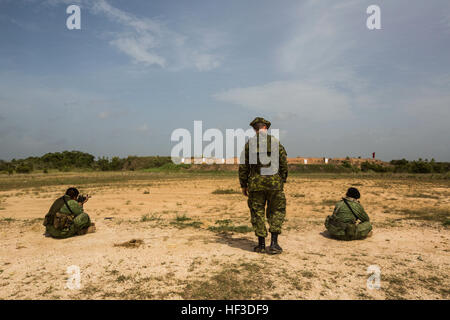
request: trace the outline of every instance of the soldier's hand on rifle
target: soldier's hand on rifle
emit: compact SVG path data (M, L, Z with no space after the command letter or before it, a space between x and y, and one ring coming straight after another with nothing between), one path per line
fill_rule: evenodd
M248 197L248 188L242 188L242 194L247 197Z
M90 198L90 196L88 195L86 195L85 199L82 203L82 205L86 203Z

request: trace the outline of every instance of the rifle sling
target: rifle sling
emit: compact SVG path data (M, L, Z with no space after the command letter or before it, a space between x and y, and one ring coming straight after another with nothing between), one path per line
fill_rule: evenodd
M62 198L66 206L72 215L74 216L74 214L67 202L65 198L65 196L62 197Z
M357 220L359 220L359 218L355 213L345 198L343 198L344 203L345 203L350 210Z

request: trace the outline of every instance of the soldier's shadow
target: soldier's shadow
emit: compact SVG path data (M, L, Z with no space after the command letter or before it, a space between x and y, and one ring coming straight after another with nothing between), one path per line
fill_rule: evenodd
M234 248L238 248L243 250L253 252L253 249L256 244L255 242L243 237L232 237L232 233L219 233L216 237L216 241L219 243L225 244L229 246Z

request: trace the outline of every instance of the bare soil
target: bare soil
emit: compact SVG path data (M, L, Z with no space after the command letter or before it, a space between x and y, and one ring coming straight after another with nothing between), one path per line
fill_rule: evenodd
M284 251L280 256L253 253L256 238L251 230L246 198L240 192L236 176L205 176L140 180L80 186L80 190L93 196L85 206L85 210L96 224L97 232L62 240L44 237L43 218L54 200L64 192L68 185L52 185L39 188L8 189L0 192L0 299L449 299L450 254L448 221L450 209L449 181L421 182L411 179L362 179L351 177L290 177L285 189L288 203L287 220L279 239ZM373 236L365 240L346 242L330 239L325 232L324 221L348 187L353 185L361 190L361 202L371 218L374 227ZM81 288L69 289L67 267L77 265L81 272ZM366 282L371 274L366 270L373 265L379 266L381 273L380 289L369 289ZM224 220L230 229L221 229Z

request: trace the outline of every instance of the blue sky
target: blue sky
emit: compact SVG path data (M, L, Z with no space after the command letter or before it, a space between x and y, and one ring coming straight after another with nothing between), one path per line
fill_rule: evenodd
M382 160L426 158L450 162L450 4L449 0L413 1L400 0L286 1L198 0L194 1L86 0L0 0L0 159L6 160L65 150L81 150L98 156L169 155L174 144L170 140L171 131L178 128L193 130L193 120L203 120L203 128L247 128L254 116L264 116L278 129L289 156L368 157L375 151ZM81 6L81 30L68 30L66 9L71 3ZM367 6L377 4L381 9L381 30L370 30L366 28Z

